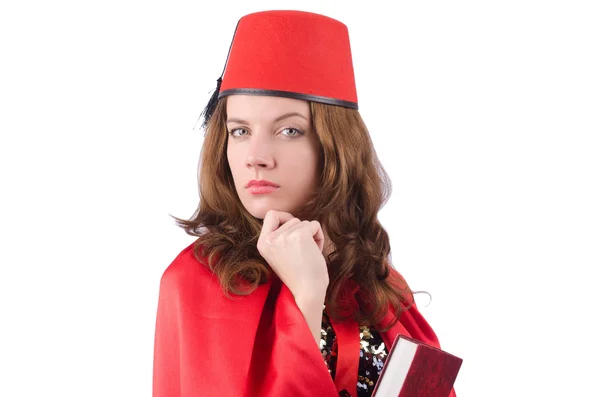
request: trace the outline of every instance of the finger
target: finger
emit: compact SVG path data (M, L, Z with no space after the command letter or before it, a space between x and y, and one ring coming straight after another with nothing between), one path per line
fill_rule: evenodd
M319 251L323 252L323 248L325 245L325 233L323 233L323 228L322 228L320 223L316 221L312 221L311 223L312 225L313 223L317 230L315 234L313 234L313 238L315 239L315 244L316 242L319 247Z
M295 231L304 227L306 227L304 226L310 223L310 222L306 220L298 222L297 222L291 225L284 230L281 234L291 234L295 232Z
M288 221L293 218L293 215L289 213L281 211L270 210L266 213L261 230L261 237L268 235L279 228L281 224Z
M324 234L319 222L317 221L311 221L311 226L314 228L310 231L317 229L315 233L313 233L313 237L319 248L322 253L324 246Z
M271 238L275 238L280 235L284 233L292 227L297 224L301 222L300 219L296 218L292 218L279 227L278 229L271 233Z
M290 234L295 232L304 233L312 237L322 253L324 246L324 234L320 225L319 221L303 221L290 227L286 232L286 234Z

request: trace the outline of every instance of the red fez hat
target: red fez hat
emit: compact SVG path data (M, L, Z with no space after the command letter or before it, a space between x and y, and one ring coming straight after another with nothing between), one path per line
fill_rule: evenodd
M253 13L244 16L238 21L223 72L217 81L217 88L203 112L205 127L219 99L228 95L241 94L278 96L287 97L358 109L358 105L348 29L342 22L320 14L291 10L273 10Z

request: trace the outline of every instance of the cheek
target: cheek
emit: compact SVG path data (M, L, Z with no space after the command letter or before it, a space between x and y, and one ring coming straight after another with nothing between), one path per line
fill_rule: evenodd
M310 148L305 148L302 150L291 151L284 157L286 161L286 170L297 177L299 182L306 187L306 186L314 183L314 180L318 171L318 155Z
M230 166L235 167L236 165L236 159L239 159L239 150L235 150L237 149L233 146L228 145L226 149L227 159Z
M235 150L233 150L229 147L228 147L226 152L227 162L231 171L234 181L237 185L237 178L239 171L239 161L235 160L239 157L237 156L236 155Z

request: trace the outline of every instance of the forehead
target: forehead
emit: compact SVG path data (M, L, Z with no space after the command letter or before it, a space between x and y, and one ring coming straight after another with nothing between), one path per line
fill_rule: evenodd
M310 107L308 101L291 98L273 96L253 95L236 95L227 96L226 110L228 118L236 118L251 121L269 121L275 119L283 114L296 112L302 114L306 119L310 119Z

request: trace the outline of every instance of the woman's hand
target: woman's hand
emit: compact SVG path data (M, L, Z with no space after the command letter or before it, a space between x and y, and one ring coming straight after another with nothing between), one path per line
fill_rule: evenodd
M324 244L324 235L319 221L301 221L288 212L269 210L265 216L257 245L258 251L286 286L290 289L296 300L319 298L324 298L329 281L326 262L322 252Z

